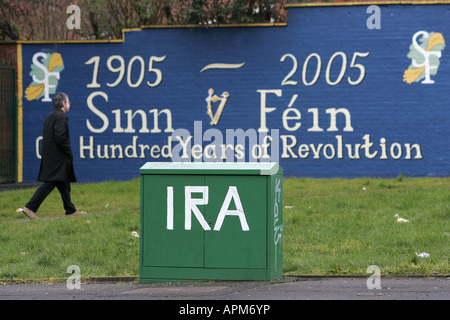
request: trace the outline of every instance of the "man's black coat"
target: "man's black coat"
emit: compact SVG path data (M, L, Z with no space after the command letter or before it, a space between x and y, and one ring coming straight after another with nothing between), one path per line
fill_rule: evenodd
M69 129L68 122L68 118L65 112L55 107L52 112L48 114L44 123L42 147L42 156L38 180L46 182L59 181L76 182L76 179L73 166L73 157L71 149Z

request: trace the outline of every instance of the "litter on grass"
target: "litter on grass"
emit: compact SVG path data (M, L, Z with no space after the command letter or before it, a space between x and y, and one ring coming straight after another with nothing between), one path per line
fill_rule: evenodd
M420 258L425 258L430 257L430 254L425 252L420 253L422 254L417 254L416 252L416 256Z
M403 223L409 223L409 220L399 217L398 213L397 215L396 213L394 216L396 219L397 217L396 222Z
M130 234L133 236L137 238L139 238L139 236L137 232L135 231L134 231Z

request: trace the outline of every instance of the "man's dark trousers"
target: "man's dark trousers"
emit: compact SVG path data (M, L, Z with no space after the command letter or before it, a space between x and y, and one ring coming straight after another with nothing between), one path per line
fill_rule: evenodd
M41 204L48 195L52 192L55 187L57 188L61 196L64 206L65 212L66 210L66 215L74 213L77 210L71 200L70 192L71 190L70 182L58 181L51 182L46 182L38 188L32 197L26 205L26 207L36 213Z

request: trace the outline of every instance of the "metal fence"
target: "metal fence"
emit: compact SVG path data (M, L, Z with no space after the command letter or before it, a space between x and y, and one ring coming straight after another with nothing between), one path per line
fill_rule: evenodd
M15 72L14 68L10 66L0 65L0 183L8 183L15 182L17 178L16 166L17 160L17 153L16 146L17 132L16 128L17 118L17 101L15 91Z

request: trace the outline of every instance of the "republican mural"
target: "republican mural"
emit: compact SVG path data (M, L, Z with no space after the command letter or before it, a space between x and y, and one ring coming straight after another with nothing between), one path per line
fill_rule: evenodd
M288 23L284 25L209 27L153 27L125 31L123 41L101 42L22 43L21 56L23 97L21 171L24 183L36 181L39 165L43 121L52 108L51 100L56 92L66 92L71 100L69 120L75 169L79 181L127 180L139 176L139 168L148 161L202 161L206 162L275 161L280 163L286 176L309 177L349 177L448 176L450 170L448 145L450 130L450 57L446 43L450 37L450 4L386 5L372 6L292 7L288 9Z

